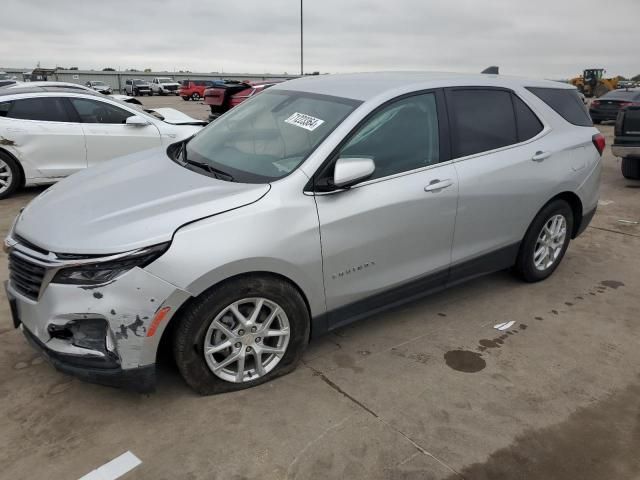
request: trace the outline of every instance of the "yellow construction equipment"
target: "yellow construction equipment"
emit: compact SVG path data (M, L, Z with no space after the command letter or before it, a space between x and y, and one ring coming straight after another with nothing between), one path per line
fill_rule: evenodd
M599 97L612 90L616 90L618 83L618 78L604 78L605 69L597 69L585 69L582 76L573 78L568 82L575 86L587 97Z

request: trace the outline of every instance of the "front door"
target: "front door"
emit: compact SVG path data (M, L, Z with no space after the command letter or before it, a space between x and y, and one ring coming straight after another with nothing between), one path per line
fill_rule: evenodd
M381 108L357 129L335 157L365 157L374 159L376 168L371 178L346 190L315 193L321 233L325 288L330 328L407 298L421 295L444 284L449 266L457 202L457 180L455 168L451 164L440 162L446 156L441 148L436 93L428 92L399 99ZM328 180L319 175L318 184ZM322 171L332 172L331 165Z
M151 123L143 126L137 125L129 125L125 123L127 118L136 114L111 104L97 100L81 98L69 98L81 120L86 140L88 166L92 166L114 158L144 150L161 146L160 134L158 128Z

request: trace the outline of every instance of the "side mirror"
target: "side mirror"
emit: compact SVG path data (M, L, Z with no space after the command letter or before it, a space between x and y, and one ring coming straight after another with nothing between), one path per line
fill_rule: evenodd
M368 178L375 172L375 164L372 158L358 158L342 157L337 160L334 168L333 183L336 187L343 188L347 188Z
M145 126L150 124L151 123L142 117L137 115L134 115L127 118L125 124L131 126Z

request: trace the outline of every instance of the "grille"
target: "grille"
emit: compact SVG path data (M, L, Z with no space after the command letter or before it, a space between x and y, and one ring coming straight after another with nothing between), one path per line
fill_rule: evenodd
M36 300L38 297L46 270L45 268L29 261L28 259L14 251L9 254L9 280L17 291L31 299Z

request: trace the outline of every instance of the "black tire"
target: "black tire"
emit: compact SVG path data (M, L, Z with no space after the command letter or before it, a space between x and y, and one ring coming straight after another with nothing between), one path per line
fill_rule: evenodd
M522 243L520 249L514 268L515 272L526 282L537 282L548 278L555 270L561 262L564 256L569 244L573 230L574 219L572 209L566 201L558 199L550 202L538 213L529 227ZM558 214L564 217L566 224L566 232L564 241L559 255L551 265L542 271L535 266L534 259L534 253L538 237L546 223L553 217Z
M7 188L0 192L0 200L7 198L13 194L23 183L23 178L21 169L17 162L9 155L1 151L0 152L0 160L7 165L11 173L11 180Z
M624 178L636 180L640 180L640 158L628 158L624 157L626 158L622 158L621 168L622 174Z
M187 96L182 96L182 98L184 101L188 101L189 99L189 97Z
M593 123L597 125L601 124L602 122L602 120L593 120Z
M134 97L138 96L139 93L137 89L134 89L132 92Z
M196 92L195 92L191 95L191 99L194 101L198 101L200 99L200 95Z
M202 396L246 389L266 382L293 371L299 362L308 342L310 327L309 315L306 305L299 292L289 283L276 277L252 275L246 275L226 282L205 292L186 308L182 313L173 336L173 351L177 366L186 383ZM260 296L277 303L286 313L290 326L290 337L286 352L274 369L262 377L242 383L232 383L216 376L207 365L203 352L205 335L211 322L227 306L238 300Z

